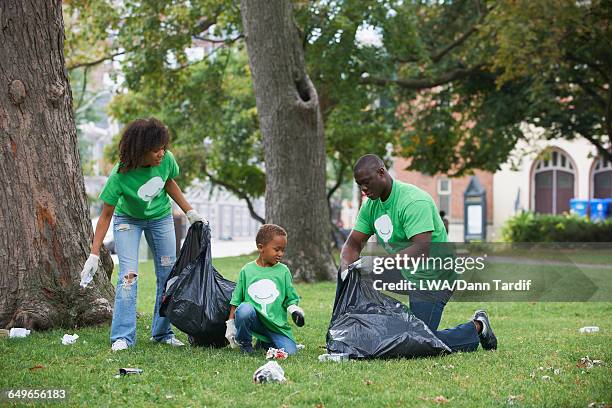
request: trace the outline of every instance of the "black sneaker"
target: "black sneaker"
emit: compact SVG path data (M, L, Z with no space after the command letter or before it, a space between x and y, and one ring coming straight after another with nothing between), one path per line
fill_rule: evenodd
M473 320L479 321L482 325L482 330L479 335L480 343L485 350L497 350L497 339L490 324L490 322L486 311L482 310L479 310L474 313Z
M255 353L255 349L253 348L252 344L243 345L239 343L239 348L242 353L251 355Z

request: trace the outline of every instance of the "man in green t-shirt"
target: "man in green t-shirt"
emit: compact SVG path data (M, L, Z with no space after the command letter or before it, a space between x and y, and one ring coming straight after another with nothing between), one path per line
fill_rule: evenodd
M372 235L376 235L378 244L391 256L406 255L412 259L438 256L438 252L448 240L444 224L432 198L428 193L413 185L394 180L387 171L382 160L376 155L369 154L360 158L354 166L354 179L367 199L360 209L355 225L342 249L338 287L346 275L348 266L358 259L365 244ZM475 351L480 343L484 349L497 349L497 341L485 311L480 310L475 313L471 321L452 328L439 331L438 327L444 307L452 295L452 291L438 291L420 290L410 291L409 302L412 313L420 319L443 341L454 351ZM401 271L405 278L414 282L433 278L450 278L441 271L431 271L421 268L415 271Z

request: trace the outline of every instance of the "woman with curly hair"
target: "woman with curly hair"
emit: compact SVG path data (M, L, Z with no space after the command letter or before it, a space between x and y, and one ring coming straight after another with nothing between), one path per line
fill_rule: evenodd
M110 337L113 351L123 350L134 345L136 340L136 303L138 268L138 250L142 232L153 253L157 285L157 290L152 323L152 340L173 346L184 346L182 342L175 338L168 319L160 316L159 311L163 287L176 259L176 240L170 198L174 200L185 213L190 223L198 221L208 222L191 207L174 179L179 175L179 167L168 147L170 137L166 127L159 119L136 119L125 128L119 144L119 161L113 169L99 197L104 202L102 212L97 224L90 255L81 274L81 286L86 287L98 268L99 252L112 218L115 245L119 260L119 272Z

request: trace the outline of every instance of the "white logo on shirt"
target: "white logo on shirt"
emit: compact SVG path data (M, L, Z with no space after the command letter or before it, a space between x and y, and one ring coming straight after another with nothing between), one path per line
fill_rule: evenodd
M375 220L374 224L377 234L386 244L390 239L393 233L393 226L392 222L390 218L386 213Z
M272 280L268 279L262 279L254 283L249 286L247 291L251 298L256 302L262 306L262 313L267 316L266 306L272 303L279 297L280 293L277 288L275 284Z
M151 202L159 193L163 189L165 184L161 177L157 176L149 180L138 189L137 194L143 201L147 202Z

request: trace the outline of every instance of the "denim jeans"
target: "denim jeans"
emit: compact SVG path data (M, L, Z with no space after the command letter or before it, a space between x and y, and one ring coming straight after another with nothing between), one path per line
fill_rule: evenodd
M452 291L417 291L409 295L409 303L412 313L426 324L438 338L442 340L454 352L469 352L476 351L479 343L479 339L475 324L471 321L459 325L448 329L441 330L437 330L439 325L444 308L452 295Z
M150 220L140 219L114 214L113 229L116 250L119 260L119 270L110 338L111 343L121 338L125 339L130 347L136 343L136 306L138 275L138 252L142 231L153 254L157 287L151 332L153 339L157 341L162 341L173 337L169 319L159 316L159 309L165 283L176 260L176 240L172 214L160 219Z
M268 344L258 341L258 345L264 349L268 346L272 346L278 349L282 348L290 355L295 354L297 350L295 342L290 338L280 333L273 332L264 327L258 317L256 310L250 303L244 302L239 305L235 313L234 321L236 328L236 342L243 348L248 350L252 348L252 332L268 337L272 343Z

